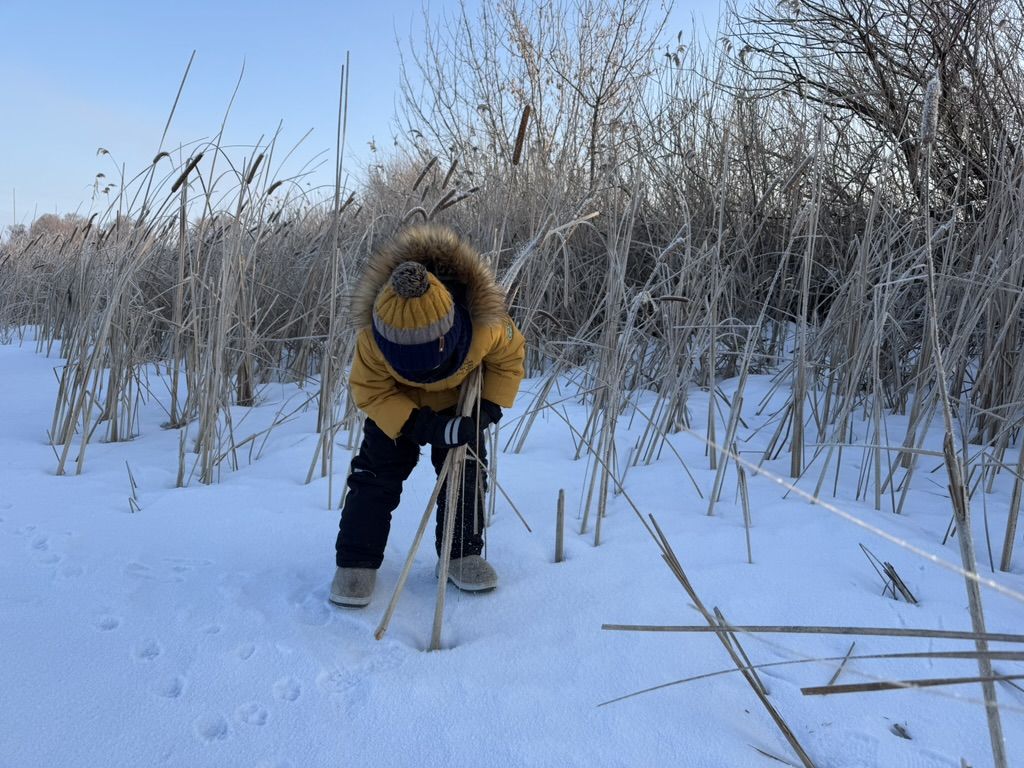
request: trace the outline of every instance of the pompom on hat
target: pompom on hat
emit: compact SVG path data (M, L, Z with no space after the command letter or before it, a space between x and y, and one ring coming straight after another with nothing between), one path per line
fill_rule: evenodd
M378 294L373 306L373 333L381 352L398 373L431 371L445 362L460 340L463 322L462 313L456 311L455 303L449 290L419 262L407 261L398 265Z

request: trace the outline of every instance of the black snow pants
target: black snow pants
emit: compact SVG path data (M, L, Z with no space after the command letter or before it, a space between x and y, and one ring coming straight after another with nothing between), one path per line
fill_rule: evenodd
M392 511L399 505L402 486L418 462L421 447L404 435L392 440L370 419L365 420L363 443L352 463L348 480L348 491L342 512L336 546L336 564L340 567L380 568L390 529ZM467 455L458 501L452 548L452 558L481 554L483 549L483 494L486 490L486 473L472 455ZM448 484L447 479L438 498L434 546L439 554L441 548ZM431 447L431 460L436 473L440 471L448 452L447 448ZM482 438L478 446L471 446L486 467L486 450Z

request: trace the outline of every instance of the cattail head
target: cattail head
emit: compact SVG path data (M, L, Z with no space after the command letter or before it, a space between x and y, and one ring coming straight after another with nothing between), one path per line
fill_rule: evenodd
M939 105L940 83L938 72L937 71L927 85L924 98L921 128L921 140L923 146L933 143L935 139Z
M531 111L531 105L526 105L523 110L514 146L512 161L512 165L518 165L520 161L530 115Z

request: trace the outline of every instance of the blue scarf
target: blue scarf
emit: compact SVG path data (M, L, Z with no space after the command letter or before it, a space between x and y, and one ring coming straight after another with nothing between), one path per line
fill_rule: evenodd
M424 384L437 382L445 379L457 372L464 362L472 342L472 322L467 309L461 303L455 302L455 321L451 332L446 335L445 350L448 356L437 366L427 370L411 370L403 367L401 352L392 348L400 346L388 343L374 330L374 335L378 344L392 368L405 379L412 382Z

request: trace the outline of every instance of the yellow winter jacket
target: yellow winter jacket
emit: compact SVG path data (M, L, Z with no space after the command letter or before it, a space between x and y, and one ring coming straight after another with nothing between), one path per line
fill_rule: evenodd
M425 406L437 411L454 406L458 403L460 385L474 369L483 365L481 397L506 408L512 407L524 374L525 339L507 314L504 293L477 252L448 229L433 224L409 228L372 256L354 293L350 307L353 319L359 329L349 382L354 403L389 436L396 439L414 409ZM422 262L427 269L464 294L461 298L468 308L473 328L472 340L463 363L454 374L437 382L419 383L406 380L390 366L376 343L372 331L372 306L377 294L397 264L410 260Z

